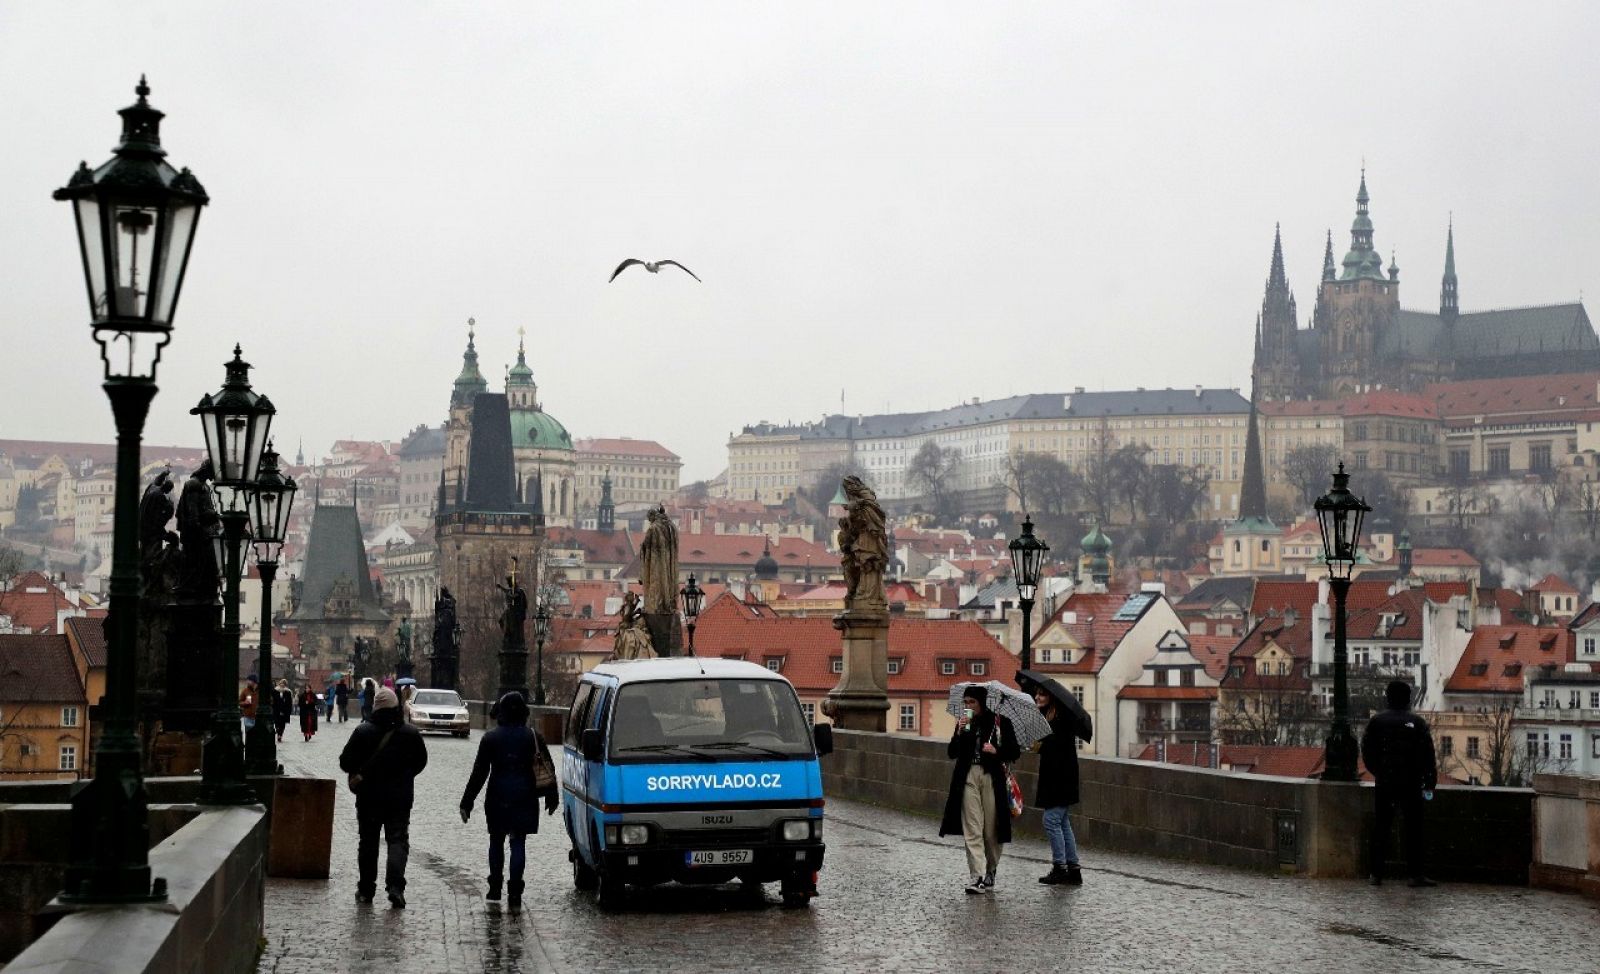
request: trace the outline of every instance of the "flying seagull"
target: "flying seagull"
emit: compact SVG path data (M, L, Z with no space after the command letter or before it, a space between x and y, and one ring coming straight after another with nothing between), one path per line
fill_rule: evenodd
M608 282L614 281L621 272L631 265L639 265L652 274L659 273L661 267L665 265L676 266L693 277L697 282L701 279L686 267L676 261L668 259L652 262L635 259L627 259L618 265Z

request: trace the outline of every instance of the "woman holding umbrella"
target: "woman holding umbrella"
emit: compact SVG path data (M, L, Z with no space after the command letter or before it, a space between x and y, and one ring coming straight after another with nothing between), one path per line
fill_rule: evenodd
M1047 885L1082 885L1082 879L1074 833L1068 815L1069 806L1079 803L1079 768L1076 750L1076 724L1056 695L1067 693L1055 679L1030 684L1036 704L1051 726L1052 732L1040 742L1036 803L1043 811L1043 825L1052 851L1052 869L1038 881Z
M299 698L299 708L300 726L305 742L309 742L316 732L318 723L318 715L321 705L310 683L304 686Z
M1003 844L1012 840L1006 765L1018 758L1020 751L1011 721L988 708L989 687L972 683L962 692L962 712L948 746L948 756L955 760L950 789L940 829L940 835L960 833L964 836L969 879L965 892L974 896L992 891Z

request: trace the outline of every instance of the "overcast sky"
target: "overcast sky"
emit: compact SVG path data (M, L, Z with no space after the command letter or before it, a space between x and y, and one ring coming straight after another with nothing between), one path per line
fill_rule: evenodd
M1313 305L1326 229L1342 257L1364 158L1379 248L1398 251L1404 307L1436 308L1447 218L1454 211L1463 309L1561 302L1600 295L1600 88L1593 61L1600 4L1374 4L568 3L270 3L0 3L0 72L6 149L0 153L0 437L111 440L68 207L49 198L79 163L108 158L139 73L148 73L171 162L192 168L210 192L148 428L148 442L200 444L189 406L219 383L235 340L278 409L279 446L319 455L338 437L397 439L416 424L441 422L471 316L494 391L524 326L543 404L576 435L655 438L684 457L686 482L723 469L728 435L747 422L816 419L829 410L905 412L1027 392L1197 385L1244 387L1275 221L1304 322ZM605 278L624 257L680 259L704 279L632 269L609 286Z

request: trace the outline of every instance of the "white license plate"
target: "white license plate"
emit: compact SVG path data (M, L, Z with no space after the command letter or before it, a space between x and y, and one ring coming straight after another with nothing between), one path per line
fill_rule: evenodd
M753 861L753 851L748 849L690 851L685 853L686 865L693 867L698 866L722 866L747 864Z

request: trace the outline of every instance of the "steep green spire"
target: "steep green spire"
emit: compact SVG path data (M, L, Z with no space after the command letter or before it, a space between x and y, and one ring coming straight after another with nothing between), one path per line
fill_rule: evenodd
M524 330L519 328L519 341L516 364L507 371L507 386L520 386L531 385L533 381L533 370L528 365L525 357Z
M1336 266L1334 261L1330 227L1327 233L1322 279L1328 282L1336 280L1337 274Z
M1341 279L1350 280L1365 278L1379 280L1384 280L1381 257L1375 250L1373 244L1373 225L1368 212L1369 197L1365 181L1365 172L1363 166L1360 185L1356 199L1357 211L1351 230L1351 248L1342 261L1344 269Z
M478 393L487 391L488 384L479 370L477 353L475 347L475 319L469 317L469 341L463 356L463 368L454 383L451 401L452 406L470 406Z

